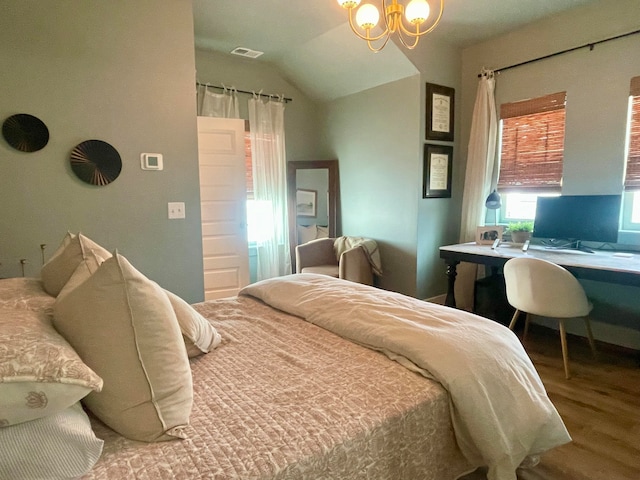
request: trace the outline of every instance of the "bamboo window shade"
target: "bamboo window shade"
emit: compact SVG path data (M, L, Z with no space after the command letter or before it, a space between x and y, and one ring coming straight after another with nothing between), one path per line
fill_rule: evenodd
M500 117L502 121L502 132L500 170L498 184L498 189L503 193L516 192L525 193L560 192L562 183L563 153L564 148L566 92L561 92L518 102L502 104L500 110Z
M631 79L630 91L631 103L631 112L629 130L629 147L626 170L625 181L625 190L640 190L640 76Z

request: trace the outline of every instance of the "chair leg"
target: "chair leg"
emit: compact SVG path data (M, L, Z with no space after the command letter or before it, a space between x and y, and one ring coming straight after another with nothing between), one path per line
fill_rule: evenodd
M523 340L527 340L526 339L528 332L530 320L530 313L526 313L525 322L525 326L523 334Z
M565 324L563 319L559 320L560 331L562 350L563 360L566 380L570 378L568 351L567 345Z
M584 317L585 324L587 332L589 342L592 353L595 359L597 359L597 352L595 343L591 328L590 321L588 317Z
M512 330L513 330L517 321L520 311L517 309L516 309L511 321L509 325L509 329Z

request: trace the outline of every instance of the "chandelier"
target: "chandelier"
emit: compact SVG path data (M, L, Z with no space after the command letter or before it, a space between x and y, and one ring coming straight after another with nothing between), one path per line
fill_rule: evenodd
M421 29L424 22L428 19L430 12L430 7L426 0L412 0L405 6L396 0L392 0L391 4L382 0L382 7L384 22L384 30L380 35L372 36L371 31L379 23L380 11L371 3L365 3L356 10L355 17L356 27L353 20L353 13L362 0L337 0L339 5L348 10L350 27L359 38L366 40L370 50L378 52L384 48L392 34L397 33L402 45L409 49L415 48L421 36L430 33L438 24L442 16L444 8L444 0L440 0L440 8L436 20L427 28ZM373 42L384 39L378 47L374 47ZM407 27L403 16L411 26Z

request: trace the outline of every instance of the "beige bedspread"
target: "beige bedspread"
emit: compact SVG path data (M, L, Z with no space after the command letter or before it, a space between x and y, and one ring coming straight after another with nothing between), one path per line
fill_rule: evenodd
M359 346L314 325L274 309L249 296L197 304L196 308L212 322L223 338L223 344L211 353L192 359L194 402L188 439L148 444L127 440L93 419L94 430L105 442L103 454L94 468L85 478L100 479L296 479L452 480L472 469L456 446L450 418L448 395L441 385L406 369L377 352Z
M472 314L347 281L309 274L299 274L264 281L245 287L241 293L259 298L274 307L295 315L358 343L383 352L406 365L438 380L450 392L452 418L459 446L471 463L481 463L489 466L488 480L516 480L516 469L527 456L540 453L571 440L561 419L551 402L534 367L516 336L502 325Z

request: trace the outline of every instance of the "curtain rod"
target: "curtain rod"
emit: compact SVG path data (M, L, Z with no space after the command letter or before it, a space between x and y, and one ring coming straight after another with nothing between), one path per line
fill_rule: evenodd
M512 65L493 70L494 73L499 73L503 71L532 63L575 51L584 48L589 48L591 52L596 45L604 43L640 33L640 30L637 30L594 42L589 43L579 46L567 49L547 55ZM484 74L480 73L477 77L481 77Z
M221 90L234 90L239 93L254 95L254 94L261 97L276 98L280 95L257 93L256 92L243 90L232 87L226 87L214 85L206 83L196 82L196 86L202 86L209 87ZM282 97L282 101L286 103L294 101L292 100L294 99L286 97Z

